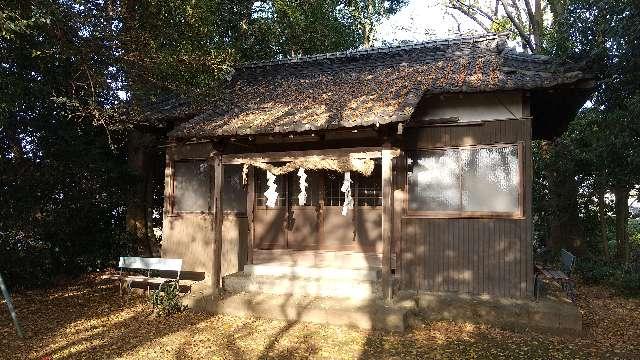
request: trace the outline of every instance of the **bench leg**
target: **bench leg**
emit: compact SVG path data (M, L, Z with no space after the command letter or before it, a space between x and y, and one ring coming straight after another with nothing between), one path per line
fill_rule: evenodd
M570 300L575 303L576 302L575 283L571 280L563 280L562 283L562 287L565 293Z
M534 275L534 291L535 301L538 301L540 296L541 288L541 280L539 274L535 274L537 275Z

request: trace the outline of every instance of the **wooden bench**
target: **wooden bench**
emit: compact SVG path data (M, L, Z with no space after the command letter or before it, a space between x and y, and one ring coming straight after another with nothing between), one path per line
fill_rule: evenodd
M175 282L178 287L180 286L180 277L182 269L182 259L153 258L137 257L119 257L119 273L108 277L119 281L121 296L125 283L127 289L130 290L133 283L142 285L148 292L151 286L159 288L165 283L170 282ZM157 276L158 272L170 272L178 274L174 277ZM135 275L123 273L124 272L131 272L132 270L137 271L146 271L146 274L137 274Z
M542 283L541 279L549 279L559 284L573 303L576 299L575 284L571 276L575 265L576 257L565 249L562 249L560 254L561 266L561 270L555 270L546 268L538 264L535 265L534 289L536 300L538 300L540 295Z

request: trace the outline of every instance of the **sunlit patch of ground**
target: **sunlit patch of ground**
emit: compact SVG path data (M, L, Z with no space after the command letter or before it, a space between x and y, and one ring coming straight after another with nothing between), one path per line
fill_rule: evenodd
M120 298L116 285L93 277L89 277L72 286L46 291L34 291L15 295L14 301L27 336L25 340L17 339L4 303L0 303L0 358L15 359L174 359L302 359L311 358L334 359L419 359L502 358L543 359L640 358L640 300L616 296L603 287L579 287L579 305L583 314L585 330L581 336L553 336L530 332L511 332L484 325L431 322L402 334L364 331L340 327L257 319L210 315L187 312L169 318L155 317L143 298Z

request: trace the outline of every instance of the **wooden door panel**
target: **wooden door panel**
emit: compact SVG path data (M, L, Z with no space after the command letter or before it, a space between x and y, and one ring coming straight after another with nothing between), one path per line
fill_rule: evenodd
M318 228L318 212L315 207L309 206L303 207L295 207L290 210L290 217L288 225L287 240L287 248L294 250L308 250L319 249L320 245L319 238L320 238Z
M381 207L360 207L356 209L357 213L356 218L356 242L358 243L358 247L362 249L366 252L382 252L382 211Z
M322 249L333 250L343 250L367 252L382 252L381 212L381 207L357 207L353 209L344 217L341 213L342 207L327 207L325 210L324 239L322 245Z
M286 249L286 235L285 228L287 217L287 212L285 207L279 207L281 208L267 209L257 209L254 211L255 237L254 248L259 249Z
M307 195L305 204L300 206L298 197L300 190L299 178L296 172L290 173L287 178L289 200L287 200L289 215L287 226L287 248L294 250L315 250L320 248L320 241L321 235L319 231L319 226L322 214L320 210L319 198L321 183L320 179L322 175L317 171L308 171L306 173L307 177L306 181L307 185L306 190Z
M355 240L355 230L353 218L353 214L351 210L347 216L341 216L342 207L332 206L327 206L324 210L324 226L323 249L332 250L355 250L357 244Z

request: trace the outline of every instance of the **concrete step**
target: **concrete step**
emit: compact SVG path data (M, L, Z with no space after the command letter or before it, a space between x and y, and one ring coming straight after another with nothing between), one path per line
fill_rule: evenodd
M223 278L223 287L225 291L234 292L262 293L301 296L346 298L355 299L367 299L376 298L381 296L381 287L379 281L350 279L301 277L293 275L273 276L266 276L254 275L245 271L228 275Z
M380 280L381 272L381 268L359 268L355 269L347 268L319 267L299 266L288 264L272 263L270 264L257 264L244 266L244 273L248 275L261 276L274 276L278 277L287 276L316 279L325 278L344 280L348 279L355 280L369 280L373 281Z
M211 312L236 316L249 316L285 320L289 322L296 322L300 321L342 326L350 326L365 329L380 329L401 332L405 330L408 319L408 310L402 307L386 304L379 300L349 300L332 298L302 297L285 295L238 293L225 293L215 301L209 302L204 310Z

